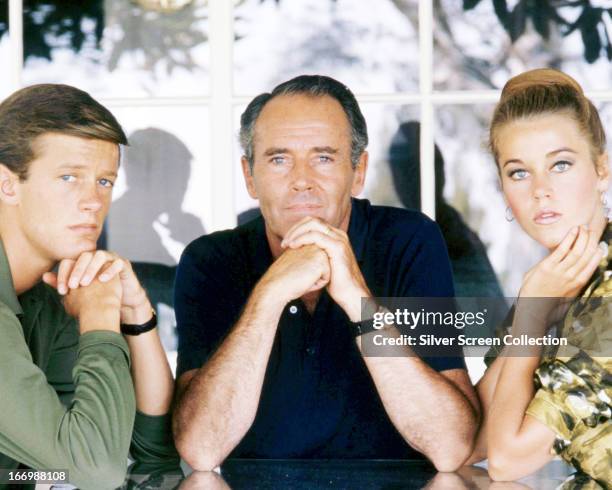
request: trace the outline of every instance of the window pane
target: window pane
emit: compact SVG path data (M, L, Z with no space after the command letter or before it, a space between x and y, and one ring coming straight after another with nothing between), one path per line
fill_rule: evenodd
M495 164L486 147L488 128L494 105L474 105L473 106L459 105L442 106L437 111L437 128L435 139L442 155L445 176L444 199L457 210L471 229L477 234L486 247L490 261L507 296L516 296L524 274L532 265L543 257L543 249L524 233L516 221L508 222L505 218L506 207L501 193L497 171Z
M377 0L375 9L371 0L305 0L299 1L243 0L235 10L234 89L237 94L255 94L269 89L283 81L303 73L325 74L341 80L356 92L418 91L418 0Z
M12 88L11 83L10 68L11 70L11 56L9 43L8 26L8 0L0 0L0 72L3 74L0 78L0 101L10 94Z
M111 97L201 95L208 93L208 73L209 57L207 37L207 9L205 0L174 2L185 5L176 11L157 11L139 4L172 4L172 2L109 0L97 0L76 3L57 0L24 0L25 83L58 82L75 85L97 96Z
M360 105L368 126L368 131L370 142L368 147L369 161L365 190L359 197L369 199L372 203L380 205L401 206L401 201L396 191L393 179L393 175L390 165L391 153L396 147L395 143L400 137L402 123L418 120L418 108L413 106L373 103L365 103ZM235 184L236 208L240 221L247 218L250 214L241 215L239 214L258 206L257 202L249 197L240 170L240 157L242 153L236 138L235 153L234 159L237 170ZM245 107L240 107L235 110L235 133L238 134L239 122L239 116Z
M612 21L605 9L594 10L597 26L589 26L584 23L593 16L581 17L577 29L564 36L570 24L578 20L589 2L573 2L577 6L554 7L555 2L499 2L500 5L507 3L509 12L507 23L509 30L518 37L514 44L495 12L492 0L480 0L472 10L463 11L463 2L452 0L439 0L435 13L434 36L434 85L437 90L480 89L501 88L510 77L528 69L548 66L560 69L574 77L586 90L609 89L612 72L612 68L608 57L612 52L605 30L612 35ZM553 20L554 14L563 18L568 24L562 25ZM522 9L528 4L532 6L527 14ZM549 34L545 39L540 32Z
M126 149L107 224L107 242L110 249L131 260L171 265L176 264L185 246L194 239L203 234L205 229L206 193L208 185L205 178L209 155L209 138L208 109L204 107L122 107L112 109L128 135L130 146Z

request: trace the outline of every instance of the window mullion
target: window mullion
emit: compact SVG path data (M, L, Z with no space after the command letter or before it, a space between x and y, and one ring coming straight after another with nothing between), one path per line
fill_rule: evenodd
M433 9L432 0L420 0L419 5L419 54L421 110L420 131L420 178L421 200L421 210L431 218L435 220L435 183L434 160L434 139L433 135L434 115L434 109L432 97L433 89Z
M9 0L9 52L11 57L10 64L10 92L17 90L22 87L23 53L23 5L22 0Z
M234 171L235 165L233 151L234 146L232 118L233 66L233 2L226 0L209 0L209 44L211 63L210 76L211 84L210 91L211 101L210 108L211 148L208 173L209 179L208 185L209 209L205 210L210 232L235 226L236 222L234 191Z

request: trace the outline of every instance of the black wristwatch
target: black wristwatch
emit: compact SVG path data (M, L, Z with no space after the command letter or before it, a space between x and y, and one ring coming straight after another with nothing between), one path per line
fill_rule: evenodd
M382 327L374 327L374 315L378 313L383 313L389 311L382 306L378 306L371 318L367 319L357 322L351 322L350 327L353 337L356 338L374 331L382 330L386 325Z
M136 336L149 331L153 329L157 326L157 317L154 309L152 309L152 316L150 320L143 324L121 324L120 327L121 333L125 335Z

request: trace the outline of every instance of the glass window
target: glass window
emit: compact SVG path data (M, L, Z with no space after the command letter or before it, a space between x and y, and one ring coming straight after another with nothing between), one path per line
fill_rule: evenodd
M155 10L151 4L171 5L172 2L103 0L75 3L52 0L24 0L24 84L59 82L74 85L90 92L94 95L106 97L193 96L208 94L208 77L209 55L207 36L207 2L202 0L175 2L179 6L176 11Z
M208 188L209 138L208 109L204 107L121 107L111 109L123 126L129 139L129 146L125 150L119 178L114 191L114 200L107 222L107 242L110 249L131 260L171 265L176 264L185 246L190 242L205 232L208 207Z
M323 0L281 1L244 0L235 8L234 89L236 93L250 95L269 90L279 83L300 74L313 73L329 75L348 85L353 92L371 93L407 91L418 91L418 0L390 1L377 1L375 9L371 0Z
M0 101L10 94L12 87L12 76L10 76L11 64L11 58L9 38L8 27L8 0L0 0L0 71L3 75L0 78Z
M444 174L445 178L444 195L445 200L456 209L469 227L475 232L486 247L489 259L507 296L516 296L521 284L524 273L539 260L543 257L544 249L526 235L515 221L508 222L505 217L506 208L501 191L496 166L487 148L488 128L494 105L484 104L482 105L446 105L438 108L437 113L435 140L444 163Z
M434 36L434 85L437 90L482 89L501 88L510 77L529 69L548 66L562 70L574 77L587 90L607 90L612 72L612 66L609 61L612 56L612 46L608 37L612 21L607 9L597 9L590 6L588 2L556 2L566 6L553 6L554 2L498 2L499 9L507 8L507 14L500 14L506 24L507 30L494 10L494 2L487 0L460 2L453 0L440 0L435 11ZM464 10L463 4L476 4L471 10ZM515 42L511 41L510 33L515 38Z

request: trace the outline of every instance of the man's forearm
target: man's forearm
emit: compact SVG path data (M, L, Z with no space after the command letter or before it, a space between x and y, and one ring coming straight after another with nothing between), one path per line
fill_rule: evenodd
M284 306L275 299L263 288L256 288L246 306L242 316L218 349L203 367L199 369L185 388L174 414L174 430L177 448L182 457L196 470L212 470L229 454L249 429L255 417L268 361L276 331L276 327Z
M431 368L415 355L407 352L404 357L364 357L365 363L373 379L386 410L391 420L400 433L409 444L427 456L440 471L454 471L466 460L471 453L479 419L479 413L477 399L471 400L449 380Z
M159 337L157 328L136 336L132 335L125 335L130 351L131 357L131 370L135 389L137 410L148 415L162 415L168 413L173 396L174 382L167 358ZM121 308L121 321L126 324L141 325L149 321L154 313L152 307L143 290L143 298L137 308Z
M174 379L156 328L150 331L137 336L126 336L131 356L131 371L134 382L137 409L141 412L148 415L162 415L169 412L174 388Z

